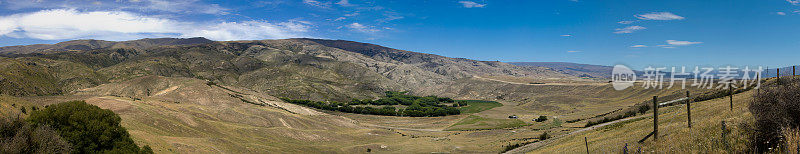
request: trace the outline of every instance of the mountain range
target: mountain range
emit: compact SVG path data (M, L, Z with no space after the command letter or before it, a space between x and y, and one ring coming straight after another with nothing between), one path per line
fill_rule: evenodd
M422 95L442 94L436 89L454 84L459 80L482 76L487 77L496 76L525 77L535 79L575 79L581 77L603 77L607 67L591 65L531 65L534 63L506 63L494 61L482 61L459 58L451 58L437 55L394 49L373 44L349 41L300 38L294 39L240 41L213 41L203 38L160 38L126 41L78 40L52 44L0 47L0 73L0 93L19 96L68 94L76 90L152 75L170 77L182 77L195 78L221 84L248 88L266 93L273 96L302 99L343 101L352 99L374 98L386 91L408 91Z

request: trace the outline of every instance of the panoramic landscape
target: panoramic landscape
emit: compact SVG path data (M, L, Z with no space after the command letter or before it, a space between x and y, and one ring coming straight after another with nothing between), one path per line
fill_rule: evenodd
M569 0L511 2L487 0L469 1L278 0L256 1L150 0L70 1L0 1L0 153L800 153L800 77L796 77L800 43L795 34L800 34L800 1L789 0L751 1L708 1L618 2Z

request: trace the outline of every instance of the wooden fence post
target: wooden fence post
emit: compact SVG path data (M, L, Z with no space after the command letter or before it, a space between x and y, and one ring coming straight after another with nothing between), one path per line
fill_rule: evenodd
M628 145L626 142L625 145L623 149L623 154L628 154ZM798 149L800 150L800 146L798 146L799 148Z
M658 137L657 138L658 134L658 107L657 96L653 96L653 111L654 124L653 135L654 141L657 141Z
M589 154L588 142L588 138L586 136L585 139L585 145L587 154Z
M731 112L733 108L733 94L734 96L733 91L733 87L731 86L727 87L729 88L730 104L730 108Z
M690 93L687 89L686 93L687 101L686 103L687 107L688 126L688 128L691 128L692 125L691 120L691 107L692 99L690 97Z
M729 151L728 141L727 143L726 134L726 121L722 120L724 121L721 121L722 137L722 141L727 151L728 149Z
M778 67L776 70L776 76L778 85L780 85L781 84L780 79L780 72Z

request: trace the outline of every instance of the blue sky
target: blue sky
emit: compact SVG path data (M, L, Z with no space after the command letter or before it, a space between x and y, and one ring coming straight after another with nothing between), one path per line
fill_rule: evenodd
M794 65L800 56L800 0L679 0L659 1L623 0L431 0L410 1L406 0L268 0L264 1L140 0L120 0L98 1L74 0L60 1L38 0L0 0L0 46L51 43L75 39L127 40L152 37L204 37L215 40L238 40L275 39L301 37L350 40L377 44L400 49L446 56L492 61L517 62L523 61L546 62L570 62L605 65L626 64L636 68L648 66L743 65L772 67Z

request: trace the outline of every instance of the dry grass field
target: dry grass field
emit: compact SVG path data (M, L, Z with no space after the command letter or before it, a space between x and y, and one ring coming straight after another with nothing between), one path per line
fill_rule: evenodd
M40 106L72 100L82 100L105 109L110 109L122 117L122 125L128 129L137 144L150 146L158 153L290 153L303 152L336 153L364 153L368 151L388 153L495 153L503 151L508 145L538 142L538 137L545 132L552 136L560 136L580 129L586 120L574 123L564 122L575 119L586 119L646 101L653 95L668 95L682 91L674 89L662 90L637 90L615 91L606 83L572 83L560 85L521 85L492 81L469 81L498 88L510 88L508 99L518 96L535 98L527 103L498 98L499 103L479 103L464 109L464 115L436 117L406 117L365 115L315 110L283 102L274 97L243 88L210 84L202 80L186 78L147 76L121 82L105 84L97 87L82 89L65 96L1 97L4 102L25 102L23 106ZM534 122L533 119L543 115L549 118L544 122ZM648 120L644 119L619 125L637 124ZM555 147L560 150L542 152L575 152ZM508 119L509 115L517 115L519 119ZM664 114L672 113L670 109L664 108ZM0 107L8 108L8 103L1 103ZM565 140L563 146L570 146L569 140ZM467 95L458 99L473 98ZM602 128L610 132L616 129Z
M584 137L588 138L589 152L594 153L621 153L627 143L629 152L636 152L640 147L642 152L651 153L725 153L733 151L741 151L747 147L746 141L746 132L740 127L752 122L752 116L748 110L748 103L752 99L753 91L748 91L734 96L734 109L730 110L728 97L692 103L692 128L687 128L687 114L685 105L670 106L659 109L659 133L658 140L654 141L652 137L641 144L637 142L652 131L653 127L652 111L628 121L612 124L592 130L558 139L550 144L528 152L529 153L586 153ZM726 121L728 135L722 139L721 121ZM726 145L723 143L731 143Z
M534 137L540 135L543 131L527 128L517 128L459 131L442 131L472 115L463 115L439 117L406 117L363 115L334 112L320 112L280 101L276 98L245 89L233 87L207 85L205 81L188 78L158 77L149 76L118 83L111 83L92 88L83 89L66 96L3 97L0 106L5 109L14 104L15 108L47 105L72 100L84 100L88 103L111 110L120 115L123 127L127 128L137 144L151 146L156 153L285 153L308 152L331 153L366 153L368 149L373 152L412 153L448 152L469 153L495 153L501 151L508 143L535 141ZM489 121L494 119L481 119Z

